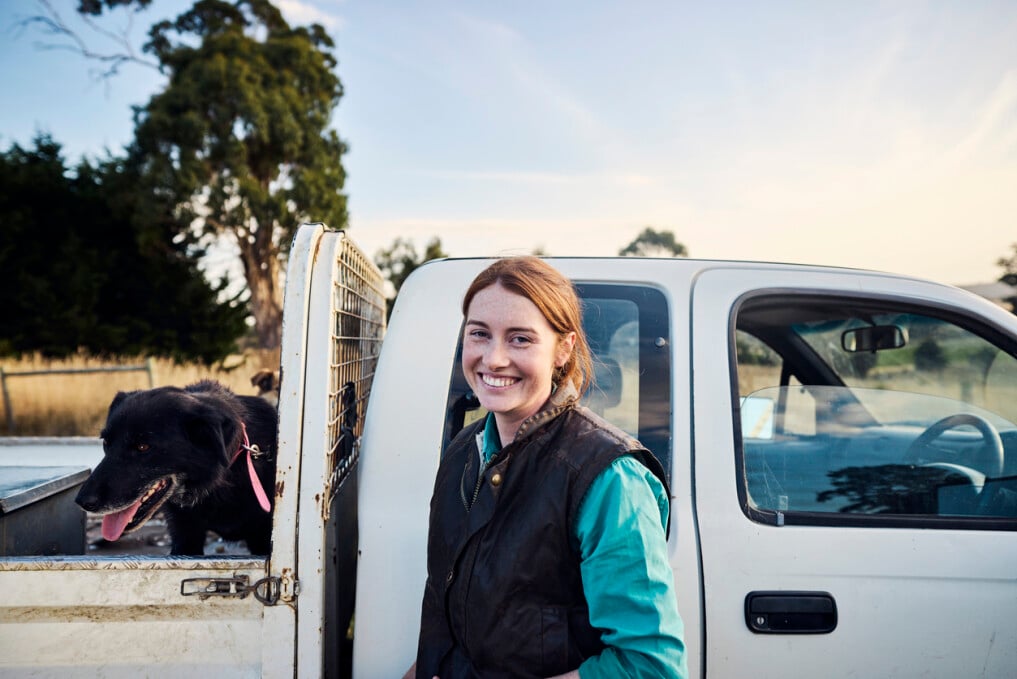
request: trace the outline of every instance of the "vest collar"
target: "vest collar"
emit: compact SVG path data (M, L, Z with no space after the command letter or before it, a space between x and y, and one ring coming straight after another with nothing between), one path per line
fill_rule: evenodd
M517 442L531 435L578 401L579 395L574 383L568 382L553 392L551 396L538 412L523 421L517 431L513 442Z

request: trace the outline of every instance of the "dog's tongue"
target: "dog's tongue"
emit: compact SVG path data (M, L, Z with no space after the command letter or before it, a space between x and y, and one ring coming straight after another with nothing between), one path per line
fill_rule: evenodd
M122 510L105 515L102 522L102 532L103 538L110 542L118 540L142 503L139 501Z

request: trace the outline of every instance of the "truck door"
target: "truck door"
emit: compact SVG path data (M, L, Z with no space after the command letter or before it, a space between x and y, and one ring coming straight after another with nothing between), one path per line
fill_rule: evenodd
M1017 324L1012 315L955 289L886 276L763 268L709 269L698 278L692 293L692 340L695 504L701 546L704 624L704 675L722 677L938 676L1013 676L1017 654Z

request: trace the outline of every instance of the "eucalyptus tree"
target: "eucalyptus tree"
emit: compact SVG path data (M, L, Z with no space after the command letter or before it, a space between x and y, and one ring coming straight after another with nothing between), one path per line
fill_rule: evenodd
M345 175L341 160L346 147L330 124L343 91L337 72L333 41L321 26L291 27L268 0L200 0L173 21L162 21L151 27L145 51L155 57L167 79L166 87L135 111L135 140L128 152L142 167L147 189L157 200L170 199L175 203L178 226L182 233L198 234L207 243L223 237L236 245L249 293L249 306L261 348L276 348L280 344L282 308L282 265L296 227L304 221L322 221L334 227L347 226Z

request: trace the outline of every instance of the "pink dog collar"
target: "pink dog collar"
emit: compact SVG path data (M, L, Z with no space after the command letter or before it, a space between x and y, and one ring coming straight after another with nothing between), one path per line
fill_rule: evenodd
M242 451L246 450L247 466L253 490L262 509L266 512L271 511L271 505L256 473L253 462L252 456L260 452L257 446L251 446L249 440L246 430L246 425L242 422L243 443L235 453L231 461L231 465L238 458Z

